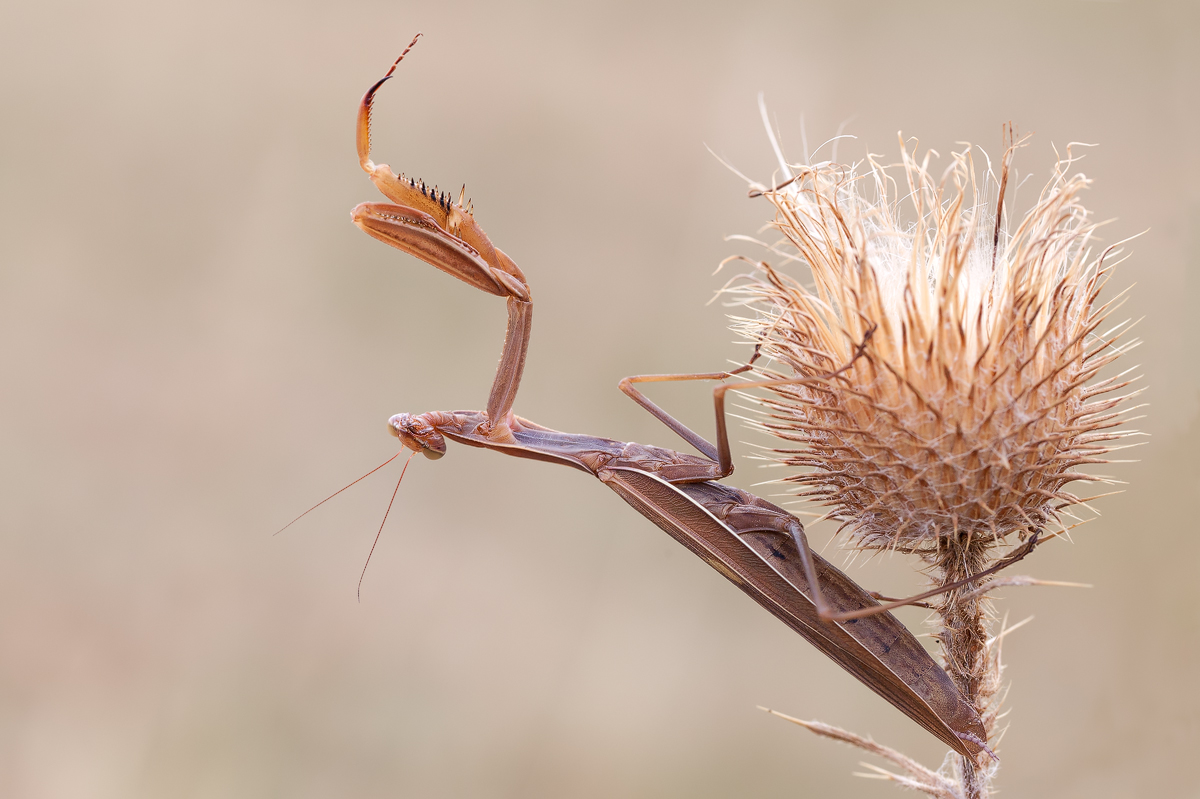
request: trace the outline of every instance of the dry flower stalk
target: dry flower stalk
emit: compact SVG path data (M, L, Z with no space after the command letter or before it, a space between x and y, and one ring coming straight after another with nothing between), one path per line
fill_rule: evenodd
M997 177L988 162L983 183L977 181L972 147L956 154L940 178L902 142L902 163L885 168L872 157L851 167L832 163L789 167L795 177L774 188L756 187L776 208L773 226L784 237L768 249L811 270L812 289L764 262L726 290L756 315L735 320L735 327L784 369L759 369L764 378L825 374L846 364L871 329L864 355L847 371L821 384L774 388L755 424L790 444L773 452L775 461L804 470L784 478L837 522L852 549L916 553L935 585L947 585L993 565L1005 543L1065 533L1061 517L1086 500L1066 490L1068 482L1109 480L1079 469L1106 462L1114 441L1131 433L1118 429L1125 377L1094 378L1125 349L1116 342L1127 326L1099 330L1114 304L1097 301L1110 273L1111 247L1095 258L1091 246L1096 227L1078 198L1088 179L1072 170L1070 147L1031 209L1013 225L1005 209L1011 158L1020 141L1007 148ZM985 589L966 587L944 594L936 606L946 670L979 713L993 742L1001 668L998 644L988 636L993 617ZM987 797L995 765L983 757L977 762L961 759L925 780L910 768L902 783L935 796ZM809 729L845 741L866 740L816 723Z

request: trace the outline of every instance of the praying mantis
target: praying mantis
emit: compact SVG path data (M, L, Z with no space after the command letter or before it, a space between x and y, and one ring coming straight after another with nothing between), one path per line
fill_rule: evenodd
M446 439L508 455L572 467L595 476L632 507L701 558L827 656L952 749L970 758L987 751L986 733L976 710L966 702L949 676L889 610L978 580L1024 557L1038 543L1036 535L992 568L956 583L884 604L809 548L802 523L786 511L754 495L717 482L733 472L724 408L727 390L800 383L833 377L850 366L822 376L718 385L714 390L717 440L715 446L659 408L635 387L640 383L691 380L724 380L750 370L755 359L733 371L677 375L643 375L622 379L620 389L700 452L701 457L658 447L552 430L515 415L512 410L524 367L531 329L532 297L527 280L515 262L494 245L474 219L471 206L419 181L395 174L387 164L376 165L370 158L370 124L375 95L416 43L419 33L385 74L364 94L357 113L356 140L360 165L389 202L362 203L352 210L353 222L366 233L481 290L507 299L508 321L502 353L485 410L433 411L418 415L403 413L389 418L388 429L407 448L436 460L446 453ZM854 357L863 355L865 339Z

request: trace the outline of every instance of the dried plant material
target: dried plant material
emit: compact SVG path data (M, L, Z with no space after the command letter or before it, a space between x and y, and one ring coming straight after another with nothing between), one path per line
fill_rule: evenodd
M1013 586L1044 586L1082 588L1090 588L1095 587L1090 584L1062 581L1043 580L1024 575L1010 575L990 580L980 587L961 595L965 599L972 599L985 596L995 589Z
M939 799L962 799L955 783L941 774L931 770L895 750L877 743L870 739L815 720L803 720L760 706L761 710L805 728L816 734L858 747L893 763L905 771L909 776L897 775L866 764L862 765L880 773L903 786L924 792Z
M808 469L786 479L805 487L801 495L827 506L861 548L936 554L948 536L992 543L1043 529L1080 498L1064 490L1067 482L1103 479L1078 469L1103 461L1117 437L1116 400L1104 396L1128 384L1116 378L1089 385L1088 380L1119 355L1116 330L1095 336L1111 305L1097 306L1097 298L1108 274L1102 258L1090 259L1094 226L1077 198L1087 179L1066 173L1072 161L1062 160L1035 205L1010 234L977 185L971 150L955 154L952 167L938 180L905 149L899 183L872 159L865 172L835 163L801 168L788 186L764 193L777 209L775 224L802 263L811 269L815 290L763 263L758 278L732 289L762 313L739 327L794 375L818 375L846 364L869 329L876 328L863 357L846 373L823 385L779 389L763 426L798 447L779 451L782 463Z
M757 370L767 379L836 374L819 381L773 388L754 424L789 443L772 456L794 472L783 478L836 522L851 549L918 554L935 587L962 581L998 563L1005 543L1064 535L1074 507L1088 501L1066 489L1071 482L1111 480L1092 472L1130 431L1119 430L1126 377L1096 377L1129 346L1118 343L1127 324L1101 329L1114 304L1098 301L1110 274L1113 247L1096 254L1093 223L1078 197L1089 181L1074 172L1070 147L1030 209L1013 224L1005 204L1016 141L1006 150L997 176L988 165L979 181L972 147L954 154L944 174L931 174L929 153L920 159L901 142L901 163L887 168L872 157L859 164L784 165L790 178L778 186L754 190L772 203L781 240L764 246L811 273L811 287L763 261L725 290L756 314L734 324L776 367ZM980 715L990 740L998 717L1001 635L989 636L992 616L986 592L1001 585L1041 583L1003 577L950 590L936 604L946 671ZM946 794L904 765L910 776L889 778L935 795L987 796L995 764L983 756L958 761L955 792ZM815 722L796 722L887 757L876 744Z

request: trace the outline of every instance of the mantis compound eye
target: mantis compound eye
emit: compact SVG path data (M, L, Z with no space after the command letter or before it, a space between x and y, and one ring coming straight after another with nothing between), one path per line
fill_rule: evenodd
M416 452L420 452L430 459L437 459L445 455L446 449L444 437L421 417L403 413L391 417L388 422L388 432L398 438L404 446Z

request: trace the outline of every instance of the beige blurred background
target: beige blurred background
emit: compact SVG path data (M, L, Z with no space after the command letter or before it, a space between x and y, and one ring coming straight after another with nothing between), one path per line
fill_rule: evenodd
M936 766L943 748L585 475L457 446L440 462L413 461L356 603L355 584L398 472L397 462L273 539L286 520L395 452L383 422L394 412L482 406L500 348L504 304L364 236L349 223L350 207L377 196L354 159L352 123L358 98L418 29L427 34L378 104L377 159L448 188L466 182L483 226L529 275L538 303L520 413L555 428L682 447L615 389L624 374L712 369L744 356L711 298L717 261L747 248L722 236L755 231L769 212L704 147L764 181L774 165L755 102L762 90L794 159L848 123L841 156L896 152L897 129L944 153L966 140L998 153L1003 121L1037 134L1017 163L1040 186L1058 144L1098 142L1081 166L1096 183L1086 197L1111 241L1146 229L1114 285L1137 284L1121 314L1138 319L1149 433L1138 463L1113 467L1131 485L1068 545L1046 546L1024 569L1042 578L1095 583L1093 590L1008 589L1000 610L1036 619L1007 642L1010 713L999 786L1011 797L1199 796L1191 763L1200 736L1196 602L1200 301L1200 14L1195 3L740 2L666 5L161 2L67 2L0 6L0 797L895 797L896 788L852 777L861 756L754 709L758 704L856 729ZM670 385L654 395L704 432L711 429L706 390ZM902 591L918 582L899 558L850 570L869 586ZM732 483L748 488L768 476L745 461Z

